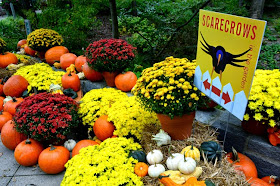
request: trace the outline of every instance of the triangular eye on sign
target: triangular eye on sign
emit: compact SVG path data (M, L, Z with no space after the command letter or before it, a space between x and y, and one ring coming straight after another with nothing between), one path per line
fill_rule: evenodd
M197 64L194 82L198 89L200 89L205 94L241 120L242 120L246 109L254 74L256 68L264 32L266 25L266 21L258 20L203 10L200 9L197 51L197 56L196 60Z

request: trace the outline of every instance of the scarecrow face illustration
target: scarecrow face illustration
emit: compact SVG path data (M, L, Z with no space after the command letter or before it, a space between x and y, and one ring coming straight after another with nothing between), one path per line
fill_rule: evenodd
M212 58L212 64L213 66L211 74L211 79L214 71L218 74L220 74L220 82L222 79L222 73L225 69L227 64L229 64L236 67L244 67L244 66L236 64L235 62L244 62L248 60L249 59L235 59L242 56L251 50L251 48L250 48L246 51L240 54L234 55L230 53L225 51L225 49L221 46L219 46L215 47L208 44L204 38L201 32L200 33L201 35L204 42L204 44L201 40L200 43L204 46L200 48L206 53L209 54Z

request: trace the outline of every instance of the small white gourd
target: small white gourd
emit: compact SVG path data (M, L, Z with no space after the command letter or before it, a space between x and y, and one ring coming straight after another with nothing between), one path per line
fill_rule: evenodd
M190 174L194 172L196 167L196 162L193 158L187 157L187 159L184 155L184 159L179 162L178 167L179 171L184 174Z
M171 156L167 158L166 163L168 169L171 170L178 170L178 165L180 161L184 160L184 155L183 155L179 153L175 153L171 154Z
M64 147L68 149L70 151L72 151L76 144L76 141L72 139L67 140L64 144Z
M158 177L161 173L165 172L165 167L161 164L155 164L150 166L149 166L148 170L148 174L149 176L154 178Z
M166 145L171 143L171 138L164 130L160 129L160 132L155 135L151 135L153 136L152 140L155 140L157 144L157 146L159 146Z
M146 158L149 164L151 165L159 163L163 160L163 155L161 151L159 150L153 150L147 154Z
M3 101L4 104L13 99L11 96L6 96L6 97Z

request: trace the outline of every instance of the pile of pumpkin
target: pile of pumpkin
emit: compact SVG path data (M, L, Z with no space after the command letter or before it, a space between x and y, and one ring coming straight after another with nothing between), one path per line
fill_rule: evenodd
M52 65L56 68L61 68L65 70L69 67L69 66L74 65L75 69L80 73L80 78L84 77L89 80L93 82L104 80L103 79L102 73L98 72L93 69L89 67L86 57L82 55L77 57L75 54L69 52L67 48L63 46L56 46L52 48L51 48L45 53L45 57L44 61L50 65ZM129 71L128 72L122 73L116 76L115 80L115 84L118 89L123 91L126 92L130 91L136 83L137 79L137 77L133 72Z
M8 120L4 125L1 130L1 140L4 146L11 150L14 150L14 155L15 159L20 165L25 166L33 166L38 164L42 171L48 174L57 174L63 171L65 168L64 166L70 158L70 152L73 148L72 157L78 154L80 149L87 146L91 145L95 145L100 144L95 141L91 140L82 140L77 143L71 139L65 142L64 146L56 146L50 145L50 147L44 149L43 144L33 139L30 139L15 130L14 122L12 120ZM4 114L0 116L0 122L2 123L4 116L8 119L9 115L3 112Z
M135 172L138 176L143 177L147 175L154 178L159 178L159 181L166 186L183 185L192 185L211 186L216 185L209 180L199 181L197 180L202 173L203 172L202 167L197 167L197 164L200 160L200 151L192 145L186 147L179 153L170 153L170 155L167 159L165 163L168 170L166 172L165 166L161 163L163 160L163 154L159 149L155 149L147 153L147 155L142 151L134 151L130 152L129 156L131 156L139 161L135 166ZM201 148L207 151L200 150L205 154L207 154L208 158L214 158L222 152L216 153L213 148L221 148L214 140L209 142L205 142L201 144ZM147 162L150 166L146 165Z
M104 80L102 74L89 67L88 63L86 61L86 57L82 55L77 57L75 54L69 52L67 48L63 46L56 46L49 49L45 52L44 56L41 60L58 69L60 68L66 70L70 65L74 65L74 69L68 75L68 82L74 82L73 86L78 87L78 83L77 77L81 79L85 78L93 82ZM137 80L137 76L133 72L129 71L124 73L119 74L115 79L115 84L118 89L128 93L132 89L135 84ZM4 55L0 54L0 68L5 68L12 65L13 69L16 69L23 65L14 65L18 63L18 60L15 54L8 52L7 51ZM22 50L20 53L35 57L39 55L39 53L31 48L27 45L27 39L23 39L18 42L17 47ZM78 72L77 76L73 75L71 74L77 71ZM76 87L75 89L76 93L78 91ZM71 84L73 83L66 83Z

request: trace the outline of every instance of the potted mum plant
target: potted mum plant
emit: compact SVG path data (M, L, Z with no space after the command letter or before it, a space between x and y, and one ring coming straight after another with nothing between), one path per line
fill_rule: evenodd
M196 63L192 62L185 58L173 58L172 56L167 58L163 61L155 64L151 67L144 70L137 82L132 91L139 99L143 106L157 113L157 116L162 125L163 130L167 132L171 137L173 139L181 140L190 137L192 129L192 125L197 107L204 104L201 98L204 95L193 85Z
M17 112L14 117L15 124L16 130L35 140L43 142L47 145L50 143L55 144L66 140L66 135L70 133L73 129L73 128L77 127L80 120L77 113L78 109L78 105L76 101L69 97L58 93L57 94L45 93L47 92L30 96L25 98L23 102L16 107Z
M115 85L114 80L116 76L117 75L130 65L131 61L133 60L135 56L134 51L136 48L129 44L125 41L121 39L101 39L101 40L93 42L87 47L85 55L87 58L87 62L90 67L95 70L102 73L108 86L114 87Z
M41 28L41 29L34 30L34 31L30 33L27 37L27 45L32 49L39 52L39 56L42 60L44 57L44 55L47 50L55 46L59 46L63 43L63 39L61 35L55 31L54 30Z
M248 103L242 124L243 129L251 133L258 135L262 135L266 133L267 127L280 127L280 97L279 93L280 89L280 73L279 69L271 70L261 70L256 70L249 98Z

